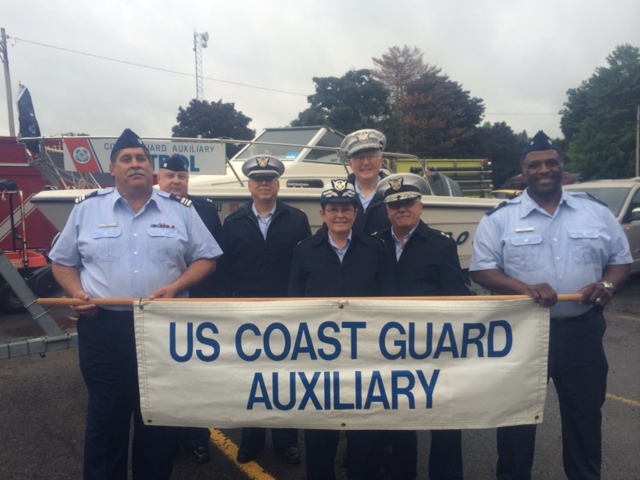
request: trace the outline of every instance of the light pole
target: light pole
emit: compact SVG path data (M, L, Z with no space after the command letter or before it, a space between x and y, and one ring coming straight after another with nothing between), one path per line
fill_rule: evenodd
M209 37L208 32L199 33L194 31L194 45L196 72L196 99L202 101L203 99L203 84L202 61L202 48L206 48Z

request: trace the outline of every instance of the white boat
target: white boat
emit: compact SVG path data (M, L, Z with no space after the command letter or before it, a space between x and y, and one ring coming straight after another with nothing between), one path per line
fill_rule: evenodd
M250 198L245 178L241 171L241 165L250 155L265 154L276 156L284 162L286 169L280 180L279 199L306 212L313 230L321 226L319 199L321 191L331 179L345 178L350 172L338 149L343 137L340 133L325 127L299 127L266 129L229 161L226 175L191 175L189 186L190 195L209 198L214 202L222 220ZM501 200L455 196L450 195L457 192L455 185L443 176L435 176L429 180L434 191L438 189L446 191L449 195L426 195L421 198L424 208L422 218L430 226L448 233L456 240L462 267L466 269L470 262L472 242L478 223L487 210L499 204ZM63 228L77 197L94 190L51 190L40 192L31 200L59 231ZM390 163L401 155L385 154L385 158ZM228 144L234 141L222 140Z

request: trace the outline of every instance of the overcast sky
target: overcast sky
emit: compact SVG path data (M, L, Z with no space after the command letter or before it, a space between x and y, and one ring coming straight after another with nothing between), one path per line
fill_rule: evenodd
M69 132L116 136L127 126L143 137L170 137L179 107L185 107L196 96L194 32L209 32L208 47L203 50L204 100L235 103L236 109L252 119L250 129L286 126L308 107L307 96L315 92L312 77L342 76L351 69L374 68L372 57L379 58L393 46L416 46L424 52L424 63L435 65L472 95L485 101L485 122L506 122L516 133L525 130L531 136L540 128L553 137L562 137L559 121L567 90L590 78L619 44L640 45L640 1L636 0L368 0L221 0L215 1L117 0L101 1L59 0L0 0L0 24L8 36L8 51L16 130L19 116L15 105L19 82L29 88L42 133L47 137ZM0 135L9 135L6 95L0 95Z

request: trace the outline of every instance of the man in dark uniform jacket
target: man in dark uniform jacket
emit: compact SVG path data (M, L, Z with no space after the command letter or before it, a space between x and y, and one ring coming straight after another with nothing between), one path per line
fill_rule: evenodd
M188 195L189 175L187 164L180 155L175 154L160 163L157 177L160 190L191 200L194 208L213 237L220 243L222 227L216 207L209 199L201 199ZM209 461L209 448L210 432L208 428L186 427L177 427L179 447L191 453L193 458L198 463L205 463ZM215 280L216 272L188 290L190 298L210 298L215 296Z
M459 260L455 241L442 232L428 227L421 219L422 209L421 196L429 193L428 185L422 177L412 174L399 174L386 177L380 182L377 192L384 200L391 228L376 235L383 240L388 256L393 260L396 296L463 296L468 294ZM429 476L430 480L463 479L461 439L461 430L433 430L429 460ZM391 470L394 478L402 480L416 479L417 442L416 431L390 431L389 436L392 447Z
M248 187L252 197L252 202L245 204L224 220L222 242L227 249L220 261L223 288L227 297L257 298L266 297L286 298L293 249L302 240L311 235L310 225L305 213L278 200L279 183L278 178L284 171L284 164L275 157L267 156L253 156L243 164L242 171L249 179ZM297 429L272 429L272 439L275 448L280 451L285 462L297 465L301 460L297 444ZM266 433L265 428L244 428L237 460L241 463L249 462L263 449Z
M192 196L188 194L189 176L189 172L185 160L179 155L175 154L160 163L158 174L158 185L161 190L191 200L194 208L213 237L220 243L222 230L222 224L220 220L216 206L211 200ZM215 296L219 296L215 291L215 279L217 275L214 271L214 274L208 277L200 283L189 289L189 296L192 298L210 298Z
M295 249L289 285L289 297L376 297L390 294L393 288L391 262L385 254L382 242L362 232L351 230L357 214L356 192L346 180L332 180L331 185L322 192L321 203L321 214L324 224L314 236L300 243ZM349 480L369 480L378 478L379 468L377 461L380 444L380 432L368 431L347 431L347 467ZM334 464L340 431L335 430L305 430L305 454L308 480L335 480Z
M354 230L361 230L368 234L387 229L390 226L385 206L380 195L375 192L379 181L387 175L381 171L382 163L382 153L386 144L386 138L381 132L371 129L364 129L353 132L345 137L341 145L342 150L349 160L349 164L352 172L347 179L354 188L357 194L358 204L358 214L354 224Z

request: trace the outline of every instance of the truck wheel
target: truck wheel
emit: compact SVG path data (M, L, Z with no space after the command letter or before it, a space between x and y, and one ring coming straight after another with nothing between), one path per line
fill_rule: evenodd
M0 304L2 307L3 312L10 313L19 313L25 311L25 308L22 302L12 289L8 285L4 284L0 289Z

